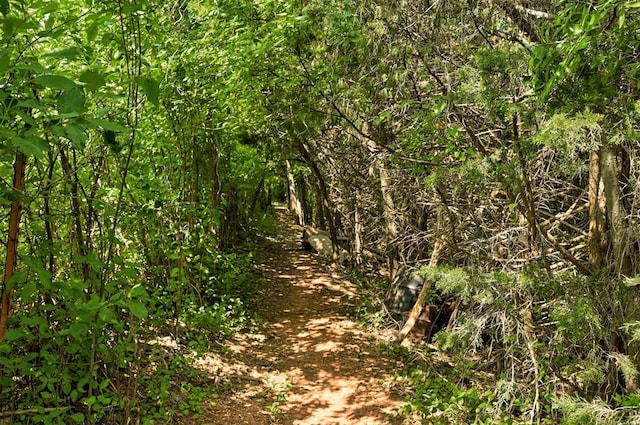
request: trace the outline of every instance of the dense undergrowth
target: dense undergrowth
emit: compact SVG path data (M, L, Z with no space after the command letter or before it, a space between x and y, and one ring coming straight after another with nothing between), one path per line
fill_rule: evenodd
M437 305L454 300L454 306L445 326L429 339L424 331L412 337L423 342L406 346L390 345L385 350L402 358L406 368L397 374L396 389L406 395L405 412L418 413L427 424L512 424L519 423L606 424L637 423L640 418L640 395L634 387L638 374L631 360L631 354L623 349L628 341L636 341L638 322L624 315L621 307L634 291L623 282L603 276L586 278L570 274L547 275L534 269L524 273L475 273L462 268L422 268L419 273L436 284L426 304ZM383 286L375 279L360 277L361 286L369 292L357 313L362 321L378 326L390 325L390 319L381 304Z
M214 249L215 237L192 239L192 243L183 243L177 254L160 245L173 243L170 237L157 240L154 259L136 267L127 267L106 287L102 300L92 295L84 296L80 279L54 279L33 260L31 267L38 279L36 285L39 290L37 298L28 285L16 295L20 307L12 317L5 341L0 345L2 376L0 391L1 418L12 424L124 423L129 419L139 423L162 423L178 414L198 415L202 401L212 389L209 378L191 365L199 355L223 343L226 337L255 324L255 317L249 305L255 295L258 281L253 254L257 242L246 240L233 251L224 253ZM246 230L256 232L273 227L271 218L263 214L257 219L252 219ZM127 292L121 288L125 285L132 287Z

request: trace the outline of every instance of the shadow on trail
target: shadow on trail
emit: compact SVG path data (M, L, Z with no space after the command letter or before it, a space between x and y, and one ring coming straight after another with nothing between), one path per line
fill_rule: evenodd
M320 424L369 425L397 423L390 416L402 404L400 396L388 390L395 363L380 353L377 347L379 341L347 316L347 312L353 308L356 295L354 286L331 272L322 259L299 249L298 230L288 219L284 210L277 210L282 227L277 237L269 241L264 254L263 274L265 282L258 311L264 322L259 333L248 333L237 336L229 345L229 352L202 367L232 383L232 394L214 399L207 408L206 417L195 423L220 424L255 424L316 425Z

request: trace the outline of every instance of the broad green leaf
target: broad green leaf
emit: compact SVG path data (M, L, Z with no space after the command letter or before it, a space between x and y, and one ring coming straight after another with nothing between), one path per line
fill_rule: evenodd
M29 114L28 114L21 110L17 110L16 113L24 122L33 128L33 127L37 127L38 125L37 121Z
M32 281L23 286L19 294L19 297L23 302L28 303L32 302L37 294L37 287L36 282Z
M73 147L78 150L82 150L85 148L88 138L82 127L78 125L74 124L69 124L64 127L65 134L71 142Z
M73 322L69 327L67 333L77 340L81 341L85 339L87 335L89 328L85 322Z
M28 139L23 138L15 135L12 139L12 144L25 154L28 155L32 155L38 158L42 158L44 153L44 152L48 151L49 147L47 143L42 139L33 137Z
M0 72L6 72L9 70L10 60L10 56L9 54L6 50L1 56L0 54Z
M633 2L629 2L625 3L626 8L640 8L640 1L631 1Z
M128 296L130 298L136 298L147 297L147 293L146 289L143 285L139 284L137 284L129 291Z
M9 10L9 5L10 7L8 0L0 0L0 13L1 13L6 16L7 15Z
M92 92L96 91L105 84L105 80L102 75L94 71L90 70L86 70L80 75L79 80L85 84L86 89Z
M59 58L74 59L80 56L80 53L76 47L71 47L73 48L69 48L53 52L47 53L45 56L56 58Z
M24 330L20 328L9 328L11 329L7 329L4 338L7 341L14 341L24 337L26 334Z
M49 105L39 102L36 101L32 99L31 99L19 102L15 105L21 108L27 108L36 109L43 112L47 111L51 109Z
M86 121L95 126L99 127L105 130L108 130L116 132L128 132L129 130L128 128L120 124L104 119L90 119Z
M101 309L98 314L100 320L106 323L113 323L117 322L117 316L115 312L111 309L105 307L105 308Z
M138 82L141 86L143 91L147 98L147 100L154 104L155 106L159 106L159 93L160 95L159 83L154 79L150 77L140 77Z
M16 271L11 277L8 282L7 287L7 289L11 289L11 288L15 287L16 284L24 282L26 279L26 273L23 271Z
M143 8L142 4L138 3L133 3L135 4L129 4L124 6L122 10L124 14L129 14L137 12L142 10Z
M148 315L148 311L145 305L142 303L138 301L134 300L130 300L128 303L128 307L131 313L137 317L141 319L145 319Z
M97 271L105 267L105 263L99 260L94 253L90 253L86 256L78 255L74 256L74 260L80 263L89 265L92 269Z
M85 418L85 415L83 414L84 413L79 412L75 413L68 418L72 419L70 420L76 423L80 423L84 422Z
M33 80L34 82L43 86L56 89L67 90L72 89L77 87L76 83L69 79L65 77L57 75L41 75Z
M67 113L80 112L84 110L86 99L83 92L81 88L74 87L64 91L58 99L57 104L58 111L63 114Z

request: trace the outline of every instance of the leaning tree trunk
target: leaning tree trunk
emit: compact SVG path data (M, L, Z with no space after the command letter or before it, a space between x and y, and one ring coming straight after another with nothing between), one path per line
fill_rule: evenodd
M337 264L339 250L337 232L335 224L334 217L330 203L327 186L323 176L318 166L311 156L309 151L302 141L298 141L298 148L303 158L312 171L316 179L318 186L318 196L320 199L321 215L325 216L327 224L328 224L333 253L332 258L333 262Z

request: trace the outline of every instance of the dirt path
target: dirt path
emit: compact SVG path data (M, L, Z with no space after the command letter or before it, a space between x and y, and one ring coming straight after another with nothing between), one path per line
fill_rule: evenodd
M244 333L231 341L228 353L203 359L199 365L222 382L228 383L228 393L205 402L205 416L181 424L239 424L328 425L332 424L357 425L395 424L403 422L391 416L402 403L402 397L389 389L394 368L399 367L377 349L379 341L359 327L358 323L348 317L347 312L352 309L355 294L353 285L332 273L323 260L300 249L301 230L290 222L284 210L276 210L280 221L280 230L277 236L268 242L265 252L263 302L257 309L264 322L258 333Z

